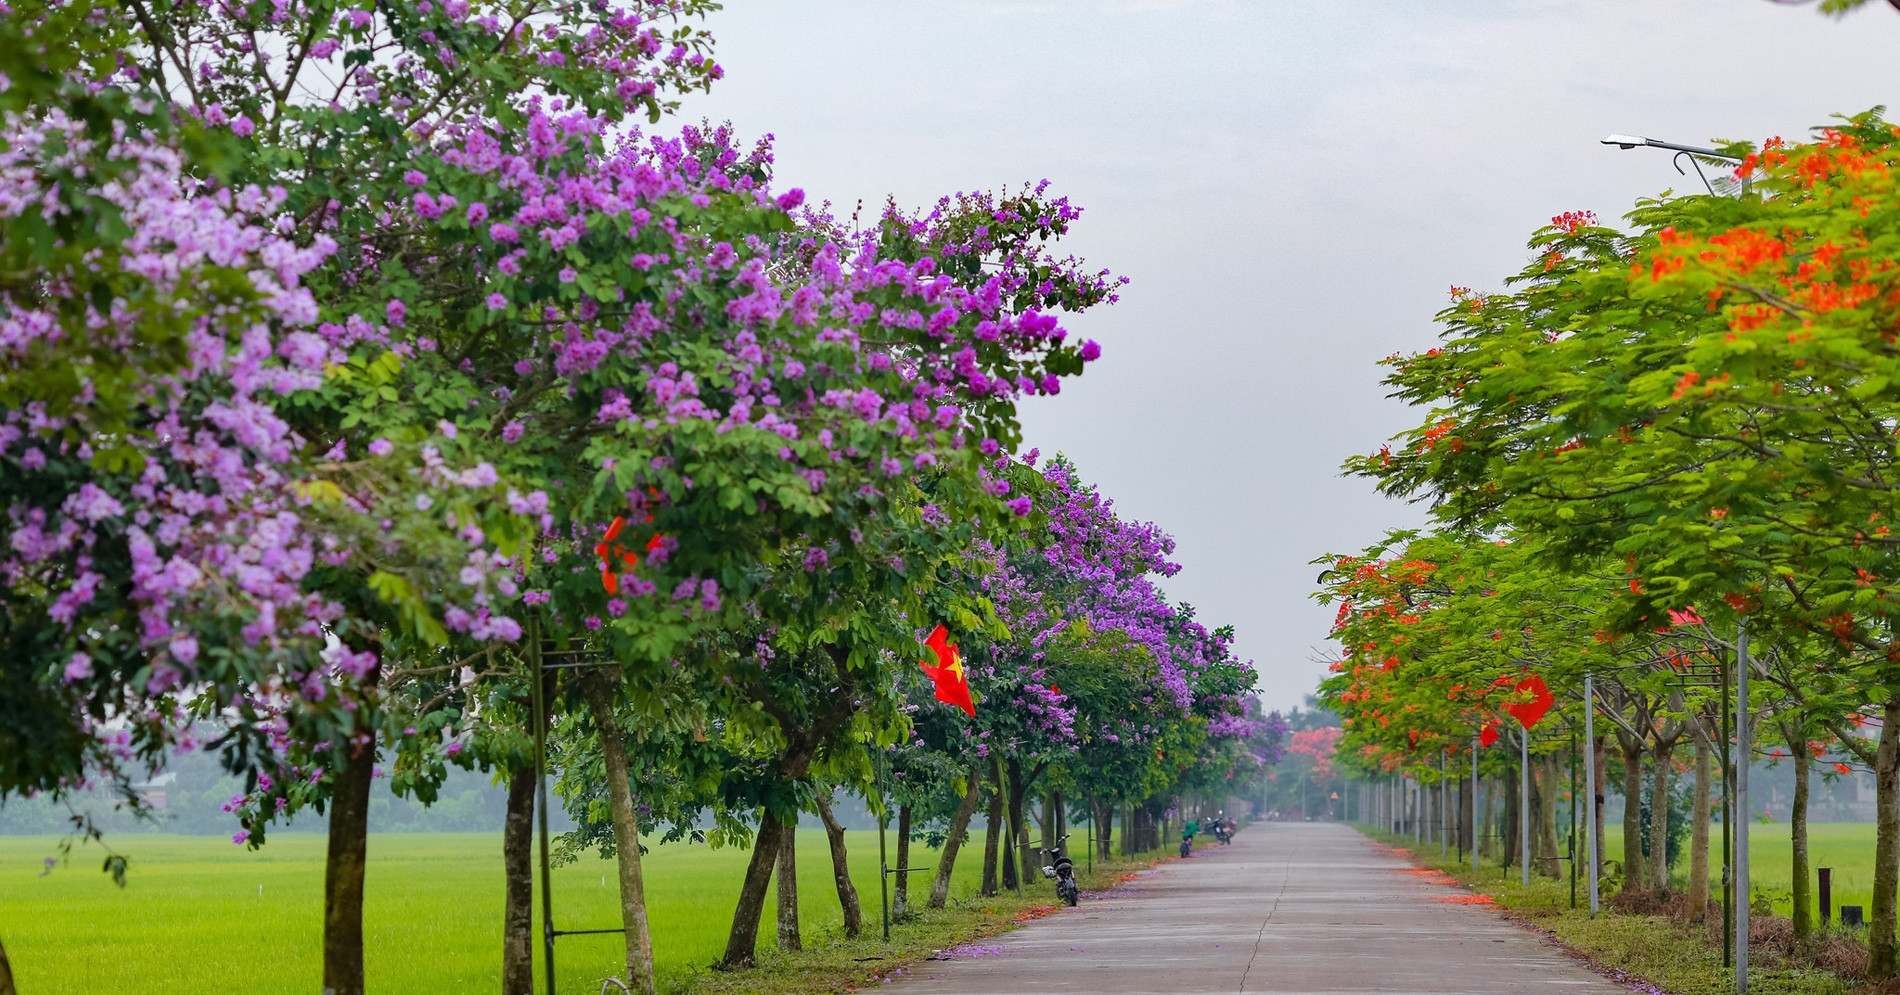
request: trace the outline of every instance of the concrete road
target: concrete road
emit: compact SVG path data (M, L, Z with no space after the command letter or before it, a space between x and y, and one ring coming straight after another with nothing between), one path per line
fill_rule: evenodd
M915 995L1039 995L1050 992L1149 993L1473 993L1572 992L1593 995L1627 992L1484 906L1455 903L1463 892L1414 872L1405 861L1342 824L1256 824L1239 833L1230 847L1211 845L1186 860L1166 864L1104 896L1085 896L1081 904L942 960L923 963L888 989Z

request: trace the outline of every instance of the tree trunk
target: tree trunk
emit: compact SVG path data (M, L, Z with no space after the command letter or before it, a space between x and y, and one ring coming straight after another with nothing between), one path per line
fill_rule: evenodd
M1608 777L1607 763L1608 759L1608 745L1606 737L1599 736L1593 747L1595 751L1595 783L1592 789L1592 817L1594 821L1593 846L1596 850L1597 867L1601 868L1607 848L1603 841Z
M783 823L775 873L776 891L777 947L782 952L794 952L802 949L800 930L796 862L796 840L797 816L794 812L790 819Z
M1691 922L1705 921L1710 898L1709 875L1710 851L1710 823L1712 815L1712 769L1710 748L1700 720L1696 720L1698 727L1693 739L1695 766L1694 802L1691 820L1691 858L1688 895Z
M1521 779L1511 770L1502 779L1504 788L1501 793L1502 810L1500 814L1502 842L1502 862L1505 867L1518 866L1524 855L1520 853L1522 835L1519 828L1519 822L1522 810L1520 800Z
M1096 838L1097 854L1100 859L1107 860L1111 858L1113 853L1112 847L1114 831L1114 809L1111 803L1091 799L1090 811L1091 819L1091 828Z
M1031 865L1026 807L1028 786L1024 778L1019 762L1013 758L1007 765L1009 785L1009 814L1014 844L1014 863L1017 868L1016 887L1025 889L1033 879L1035 872Z
M599 671L583 671L579 682L596 727L605 769L615 847L625 949L625 980L634 992L653 995L654 983L651 938L645 902L638 819L630 783L630 768L623 735L614 707L613 680ZM756 932L756 913L744 954L749 964ZM769 854L765 869L770 874Z
M910 863L910 842L913 809L910 804L900 805L898 814L896 856L898 872L893 883L893 917L901 917L906 913L908 905L908 887Z
M754 965L758 930L768 884L779 855L783 831L780 822L766 809L761 815L761 821L743 882L726 949L717 967L726 970L750 967Z
M373 727L364 733L365 741L356 746L347 764L333 773L325 878L323 995L363 995L365 990L362 910L364 897L368 811L376 756Z
M981 795L981 780L973 769L968 776L968 786L952 819L928 902L929 908L944 908L955 863Z
M1890 697L1883 709L1883 722L1876 757L1877 812L1874 886L1869 924L1869 976L1877 980L1891 977L1895 972L1896 883L1900 881L1900 697Z
M999 844L1002 834L1004 798L1001 786L1000 761L992 755L991 763L983 873L980 894L985 897L992 897L999 893Z
M1641 811L1642 789L1641 769L1642 749L1641 742L1619 733L1624 769L1624 791L1626 801L1623 822L1623 859L1624 877L1623 890L1633 893L1644 886L1647 877L1642 840L1642 816Z
M858 894L850 876L845 841L845 831L832 812L829 798L822 791L815 796L816 805L827 835L835 883L842 911L846 938L856 939L862 930L862 912Z
M1673 742L1666 744L1659 741L1652 753L1651 820L1651 846L1649 878L1653 892L1659 897L1668 893L1670 878L1667 841L1669 836Z
M1555 878L1562 874L1558 848L1557 823L1559 808L1558 798L1562 782L1562 770L1560 757L1554 753L1548 755L1538 764L1543 773L1539 790L1539 823L1537 829L1540 854L1539 869L1544 876Z
M533 995L533 888L532 865L533 818L537 780L535 768L531 765L514 768L509 775L503 843L504 857L504 924L502 970L502 995Z
M1789 723L1795 727L1785 730L1796 734L1787 737L1793 752L1795 780L1791 816L1792 927L1796 944L1809 940L1813 927L1812 899L1810 889L1808 813L1811 768L1813 759L1797 723Z
M3 943L0 943L0 995L17 995L17 991L13 980L9 962Z
M1496 848L1489 842L1493 835L1493 817L1492 813L1498 793L1494 787L1484 791L1483 803L1479 808L1477 818L1477 838L1474 845L1481 856L1487 857L1496 856Z

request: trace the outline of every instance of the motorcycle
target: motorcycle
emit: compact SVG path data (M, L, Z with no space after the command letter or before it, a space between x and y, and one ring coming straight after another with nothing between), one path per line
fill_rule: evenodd
M1216 839L1221 845L1229 845L1232 839L1232 835L1226 828L1224 824L1217 823L1214 827L1213 832Z
M1065 835L1056 841L1056 846L1052 848L1039 848L1038 852L1050 855L1053 862L1040 868L1046 880L1054 880L1058 898L1072 908L1079 902L1079 886L1075 877L1073 862L1066 853L1064 842L1069 837Z

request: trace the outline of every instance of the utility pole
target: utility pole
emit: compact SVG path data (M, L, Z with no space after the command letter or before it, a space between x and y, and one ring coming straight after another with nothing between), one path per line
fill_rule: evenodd
M1595 766L1594 709L1593 682L1591 674L1586 673L1584 679L1585 700L1584 733L1586 742L1584 747L1586 790L1588 797L1585 835L1587 852L1589 908L1593 917L1599 910L1599 856L1600 842L1597 837L1597 782Z
M1737 995L1745 995L1748 989L1749 914L1751 902L1749 875L1749 822L1748 777L1751 755L1748 637L1745 619L1738 626L1737 655L1736 791L1735 844L1735 983Z
M1479 754L1482 745L1478 734L1474 733L1472 743L1472 762L1471 767L1472 795L1471 812L1472 810L1471 868L1474 874L1477 870L1481 833L1480 785Z

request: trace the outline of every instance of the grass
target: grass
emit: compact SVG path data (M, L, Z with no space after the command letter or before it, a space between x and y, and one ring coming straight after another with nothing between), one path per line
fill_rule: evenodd
M1732 971L1723 967L1721 943L1702 927L1682 925L1665 916L1620 914L1608 909L1592 919L1587 909L1587 885L1578 884L1578 909L1571 909L1569 878L1551 879L1533 876L1530 887L1522 888L1516 867L1507 876L1497 864L1486 862L1474 873L1453 857L1440 859L1436 844L1414 848L1410 838L1360 829L1385 844L1404 849L1416 863L1444 871L1461 884L1491 897L1504 912L1546 932L1599 965L1618 970L1675 995L1724 995L1733 991ZM1758 995L1844 995L1855 990L1855 983L1828 972L1809 967L1775 966L1758 956L1750 970L1750 990ZM1787 828L1769 825L1752 827L1750 853L1758 881L1778 880L1785 889L1788 879ZM1870 841L1872 827L1841 824L1839 833L1827 833L1838 882L1849 857L1860 852L1861 829ZM1606 831L1607 854L1619 854L1619 838ZM1780 831L1779 879L1774 856L1777 827ZM1862 860L1871 879L1871 844ZM1818 855L1821 834L1814 835ZM1713 862L1719 864L1719 849Z
M105 992L270 994L313 991L319 986L324 836L285 833L256 853L207 837L143 836L115 841L133 860L123 891L97 870L98 849L75 847L73 861L41 876L58 840L51 837L0 837L0 931L21 991L49 995ZM1005 929L1034 904L1054 901L1051 886L1037 881L1026 896L971 900L980 879L982 834L965 845L953 881L951 907L899 925L888 949L880 938L876 833L847 833L852 872L866 916L866 939L841 943L842 921L822 830L800 830L798 849L801 923L807 954L788 959L773 952L775 911L770 897L761 926L761 970L728 975L705 970L723 951L748 852L680 844L655 847L644 865L657 968L666 990L695 993L830 990L971 938ZM499 837L482 834L390 834L371 837L365 914L367 983L373 990L418 995L494 990L499 986L502 883ZM554 871L554 908L562 929L618 926L612 863L589 857ZM561 938L555 955L563 993L597 993L623 957L618 934ZM927 892L927 875L917 875L912 887L920 900ZM912 857L934 865L936 852L918 847Z

